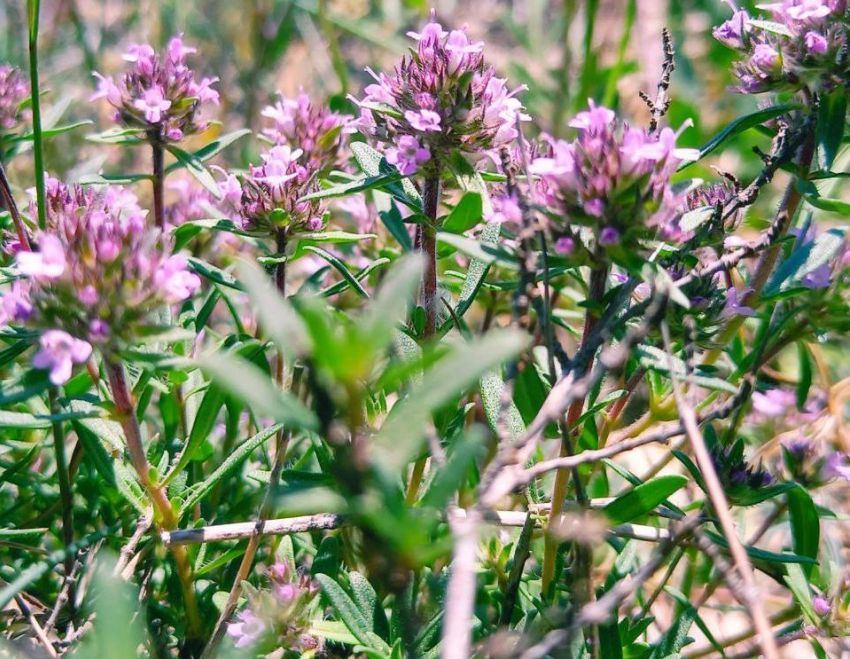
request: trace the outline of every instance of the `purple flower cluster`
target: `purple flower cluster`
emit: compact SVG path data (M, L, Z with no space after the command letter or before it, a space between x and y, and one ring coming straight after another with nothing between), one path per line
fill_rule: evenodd
M248 591L249 605L237 614L237 622L228 624L227 632L234 640L235 646L239 648L253 648L258 651L270 652L281 647L287 650L305 652L319 649L320 640L306 631L309 625L309 606L318 592L317 587L305 573L294 573L286 563L276 563L269 568L268 573L271 583L267 591Z
M325 171L344 166L346 159L343 149L347 142L347 136L356 130L353 117L334 112L322 105L314 105L307 94L301 93L295 98L286 98L281 93L278 102L265 108L261 115L271 120L271 125L262 131L275 145L285 145L301 151L300 162L317 171Z
M65 185L54 179L46 181L46 210L49 230L37 235L37 251L19 251L16 256L17 271L26 279L13 285L0 300L0 319L5 323L25 323L44 330L34 365L51 370L51 380L58 384L70 377L70 364L87 360L93 343L107 356L133 342L138 329L147 323L152 312L163 305L179 303L191 297L200 286L200 278L187 270L187 259L164 246L160 230L146 227L145 215L132 192L116 186L99 189Z
M828 91L836 87L850 85L850 59L847 54L850 23L847 19L847 0L785 0L758 6L770 12L770 21L751 18L744 10L735 10L732 17L714 30L714 36L724 44L739 51L743 58L736 64L735 72L740 82L735 90L745 93L757 93L787 89L797 89L807 86L814 89Z
M226 175L220 187L224 195L240 213L244 221L243 229L265 236L296 232L313 232L322 229L325 222L324 207L318 200L301 201L301 197L319 190L317 172L300 163L302 152L298 149L294 150L285 144L273 147L262 154L262 164L251 167L241 184L233 175Z
M505 79L496 77L494 69L485 63L483 42L471 42L464 29L447 31L433 17L419 33L408 34L419 43L398 65L391 75L371 73L376 82L366 87L364 99L356 101L361 108L360 129L376 139L389 144L386 153L388 162L397 165L403 174L410 175L422 168L426 173L439 169L437 158L443 159L456 150L475 157L513 142L518 137L517 120L529 120L516 96L524 87L509 90Z
M29 95L29 87L25 80L24 76L20 70L8 64L0 64L0 131L4 132L16 128L23 118L24 114L22 103Z
M116 110L115 121L127 126L144 130L150 139L161 142L177 142L187 135L202 131L207 127L207 123L199 120L199 112L205 104L219 104L219 93L211 87L219 78L204 78L198 82L193 71L186 64L187 55L194 53L196 49L183 45L181 34L172 38L162 56L158 55L149 44L132 45L123 58L131 65L117 84L111 79L96 72L92 73L98 80L98 89L91 99L105 98Z
M785 466L792 478L807 487L819 487L832 481L839 480L850 482L850 458L847 454L827 446L822 442L801 434L796 437L783 442L782 447Z
M671 178L681 162L698 158L696 150L675 147L679 133L665 127L656 135L642 129L621 125L613 110L595 105L591 100L589 109L578 114L569 124L579 132L573 141L548 139L549 150L531 162L530 171L541 179L537 190L553 215L593 227L596 244L602 247L614 247L635 236L645 235L645 228L657 229L664 239L681 239L681 233L676 222L683 197L671 186Z

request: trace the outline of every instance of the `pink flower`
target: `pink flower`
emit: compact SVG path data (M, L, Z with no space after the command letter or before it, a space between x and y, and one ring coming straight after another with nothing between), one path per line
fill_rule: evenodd
M850 459L845 453L834 451L827 458L822 470L822 474L826 479L830 480L839 478L845 480L850 481Z
M752 398L754 411L769 418L779 417L787 414L790 409L794 409L796 405L796 396L794 392L778 389L771 389L764 393L760 392L754 392Z
M831 268L829 264L823 264L813 271L804 276L801 283L805 287L811 289L817 289L828 288L831 283Z
M620 238L619 233L614 227L604 227L600 233L599 238L599 244L602 246L613 246L619 243ZM600 201L600 205L602 200L594 200L596 201ZM600 209L599 215L601 215L601 211Z
M181 255L174 255L166 259L154 276L153 284L164 292L166 301L173 304L181 302L189 298L200 288L201 282L198 276L187 270L188 263L186 258Z
M42 334L39 341L40 349L33 358L33 366L40 369L50 369L49 379L55 385L62 385L70 379L74 363L84 363L91 355L92 347L88 342L80 340L61 330L49 330Z
M739 293L735 287L730 287L726 292L726 301L722 316L726 318L738 316L745 316L750 317L758 315L751 307L743 305L740 300L748 293L750 289L746 289L742 292L743 296L739 297Z
M50 280L60 278L65 271L66 265L65 249L59 238L51 234L45 234L41 238L38 252L17 252L16 263L20 273L37 280L41 279Z
M832 606L829 600L825 597L821 595L817 595L812 598L812 604L816 614L821 617L826 617L832 612Z
M134 101L134 107L138 110L144 113L145 119L151 123L159 123L162 119L163 113L171 107L171 101L166 99L162 89L158 87L154 87L145 91L142 97Z
M98 80L97 89L95 93L91 95L89 101L94 101L105 97L111 105L117 105L121 103L121 93L112 78L103 76L97 72L93 72L93 76Z
M0 326L4 326L11 322L22 322L29 318L33 311L33 307L29 296L29 292L25 284L19 281L15 281L6 294L0 297Z
M566 236L562 236L557 239L554 246L555 252L559 255L564 256L568 256L572 254L574 250L575 244L574 240L570 237Z
M236 615L239 622L233 623L228 623L227 633L236 639L235 644L236 648L243 648L252 646L261 638L266 629L266 624L258 617L253 612L249 607L241 611Z
M496 149L511 144L517 138L516 121L528 119L515 96L523 87L508 91L504 80L496 78L494 68L485 63L483 42L471 42L464 30L445 31L435 20L432 12L431 21L418 33L411 31L410 36L418 41L413 53L400 61L391 75L370 73L378 82L367 87L361 100L353 99L361 108L360 129L382 142L397 145L402 136L412 136L431 153L446 153L459 152L474 158L488 157Z
M466 56L481 53L484 48L483 42L471 43L466 33L462 30L452 30L449 34L445 46L446 50L449 54L449 72L453 75L459 71L465 64Z
M161 56L148 44L137 44L130 47L123 58L129 65L126 72L115 82L112 78L93 72L98 81L98 88L91 100L104 98L116 109L115 120L128 126L141 129L158 139L175 142L190 134L204 130L208 124L198 119L203 106L219 104L219 93L211 87L218 78L204 78L198 82L193 71L186 64L186 56L196 50L183 44L182 34L172 38Z
M439 114L430 110L424 109L418 112L410 111L405 112L405 118L415 130L423 132L440 132L440 127L441 119Z
M753 64L759 69L767 73L775 70L779 64L780 58L779 52L774 48L767 44L757 44L753 52L752 59Z
M183 35L182 32L172 37L168 44L166 52L170 62L174 64L180 65L185 64L186 56L197 52L196 48L184 46L182 39Z
M523 214L516 195L498 197L493 200L494 212L485 218L487 222L496 222L500 224L509 223L519 226L522 222Z
M804 39L807 50L812 53L820 55L826 53L828 49L828 42L825 36L815 31L808 31L805 36Z
M14 129L23 118L25 113L22 109L22 102L29 94L29 90L22 72L18 69L7 64L0 64L0 129Z
M415 137L406 135L399 139L397 148L390 148L386 150L386 156L387 162L397 166L401 174L405 176L410 176L416 172L420 164L428 161L431 156L429 149L422 147Z
M828 4L821 0L792 0L792 3L785 3L786 6L785 11L790 18L803 22L824 18L829 15L832 11Z
M732 17L719 26L713 29L713 36L719 41L728 47L736 49L742 49L745 47L744 38L747 28L747 22L749 19L747 12L739 10L734 12Z
M287 145L292 148L301 150L300 162L320 170L326 170L344 165L345 161L343 147L347 142L347 136L355 131L354 121L352 117L331 111L323 105L314 105L307 94L300 92L296 98L288 98L280 94L278 102L262 110L262 116L271 120L272 125L263 130L264 134L277 145Z
M571 127L587 131L591 133L600 133L610 128L616 118L615 112L611 109L596 105L594 101L590 98L589 103L589 110L580 112L567 124Z

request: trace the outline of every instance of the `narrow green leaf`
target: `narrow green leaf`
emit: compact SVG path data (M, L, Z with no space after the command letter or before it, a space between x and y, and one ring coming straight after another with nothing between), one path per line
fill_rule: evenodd
M314 414L309 410L292 393L280 391L264 373L250 362L220 353L213 353L202 358L199 363L216 384L250 406L257 415L273 419L290 427L315 430L318 426L318 422Z
M846 94L839 89L829 93L821 94L819 98L818 117L816 130L817 152L817 160L818 168L822 170L830 170L841 144L846 124L847 104Z
M192 486L180 508L180 517L186 512L193 509L220 481L231 473L247 459L257 448L283 428L283 424L276 424L259 432L244 442L231 453L220 466L216 469L202 482Z
M725 127L700 148L700 159L712 152L730 138L752 128L763 124L769 120L797 109L800 105L788 103L770 106L736 119ZM681 165L680 170L692 164L692 162L688 162Z
M396 474L419 452L424 436L424 428L431 411L445 404L473 384L487 372L491 371L521 351L527 343L527 335L511 330L490 332L480 340L458 347L424 373L420 384L413 387L407 397L395 405L375 440L375 455L388 474Z
M442 229L447 232L461 234L473 228L483 220L482 199L481 194L477 192L466 192L442 224Z
M820 533L820 522L816 507L811 497L804 488L798 485L787 492L787 501L793 541L793 547L796 554L817 560L819 547ZM808 577L811 573L813 565L803 565L804 574Z
M358 280L338 258L326 251L316 246L308 245L303 247L304 250L309 251L319 256L326 261L338 271L349 285L363 298L368 298L369 294L360 284Z
M612 525L619 525L636 519L650 512L689 481L685 476L677 475L666 475L649 480L619 496L602 509Z
M357 639L363 645L389 655L391 650L388 644L371 631L369 623L355 603L336 581L324 574L318 574L314 577L319 583L324 594L330 602L339 618Z
M374 176L368 176L364 178L328 188L306 195L298 200L299 203L315 200L347 196L373 189L388 189L388 186L401 180L402 176L398 171L391 173L384 173Z
M845 227L834 227L818 235L814 240L804 244L794 251L791 256L781 263L765 288L763 298L768 299L785 294L793 290L806 288L805 278L823 266L830 264L844 248L846 232Z

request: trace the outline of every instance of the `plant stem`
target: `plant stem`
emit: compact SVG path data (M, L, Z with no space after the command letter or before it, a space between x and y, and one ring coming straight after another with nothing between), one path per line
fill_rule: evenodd
M123 428L132 463L141 483L153 502L158 518L156 522L163 530L170 531L176 528L178 521L166 492L161 485L152 480L150 467L141 438L141 432L135 412L135 407L126 380L125 373L122 363L105 360L105 366L118 418ZM192 568L185 547L174 547L172 550L184 598L188 620L188 635L190 639L196 639L200 636L202 627L194 591Z
M592 332L598 319L595 307L603 297L609 269L605 266L595 268L591 271L588 292L588 300L592 305L586 310L581 346L585 344ZM563 427L563 439L560 454L562 458L573 453L573 426L581 415L585 401L583 396L570 405ZM559 517L563 510L570 470L561 469L556 472L552 498L552 507L549 519L549 525ZM555 564L558 542L548 533L545 540L545 548L542 572L542 592L547 592L554 577ZM577 492L582 485L576 480Z
M45 174L43 152L43 143L40 108L37 41L38 37L40 0L28 0L29 26L29 66L31 90L31 106L33 130L33 150L34 154L36 197L39 229L46 229L45 188Z
M423 189L423 211L428 219L427 223L421 225L420 238L420 249L426 260L423 276L421 301L425 311L425 324L423 332L423 339L428 340L435 334L438 306L436 248L436 223L440 193L440 180L439 171L432 177L426 178ZM415 502L426 468L427 457L415 461L405 500L411 505Z
M809 171L814 154L814 141L810 136L803 145L798 161L798 173L788 184L776 212L775 219L782 213L786 213L785 221L779 232L777 238L784 236L790 227L802 201L802 195L798 189L797 179L806 177ZM750 283L750 291L740 303L745 306L751 306L758 303L758 298L775 266L782 246L781 244L775 244L763 253L758 262L755 273ZM719 346L727 346L744 323L746 316L736 316L730 320L728 324L721 332L716 341ZM712 365L722 353L722 348L717 348L706 353L703 359L703 364Z
M154 213L155 223L158 228L163 230L165 226L164 207L164 181L165 177L164 166L164 151L163 144L158 135L152 135L151 139L153 170L153 176L152 180L154 203Z
M52 423L53 430L54 450L61 502L62 502L62 520L63 542L66 553L64 563L65 577L72 584L72 575L75 559L74 553L67 550L73 545L74 533L73 498L68 470L65 449L65 437L64 428L61 421L57 420ZM57 401L56 390L52 388L48 392L51 414L56 415L61 411ZM73 614L75 595L73 585L71 585L68 600Z
M426 260L422 286L422 301L426 315L425 326L423 335L426 340L434 335L436 329L437 301L436 228L436 224L440 193L440 181L439 172L432 177L427 178L424 183L423 194L423 211L429 221L422 226L422 237L421 250Z
M25 226L23 222L11 191L11 187L3 165L2 160L0 160L0 209L6 208L9 212L13 221L20 245L23 251L31 251L31 247Z
M680 418L684 426L698 466L704 479L707 493L729 547L734 564L743 585L742 591L749 614L759 634L763 656L767 659L780 659L778 647L762 602L751 563L737 531L729 506L726 494L700 430L696 415L692 407L687 403L680 384L672 367L672 359L670 333L667 324L662 321L662 333L667 354L672 386Z

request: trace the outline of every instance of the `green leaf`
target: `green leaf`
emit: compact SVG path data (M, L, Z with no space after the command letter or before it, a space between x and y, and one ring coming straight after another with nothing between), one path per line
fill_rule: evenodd
M800 105L788 103L770 106L734 120L702 146L699 150L701 159L713 151L730 138L752 128L763 124L767 121L797 109ZM681 165L680 170L692 164L692 162L688 162Z
M188 490L187 495L180 508L180 512L178 516L182 516L185 512L191 510L225 477L231 473L239 466L262 444L285 427L281 424L276 424L259 432L244 442L231 453L218 468L213 471L204 481L193 486Z
M196 413L186 444L183 448L177 461L169 471L169 476L164 480L167 484L186 467L211 433L215 425L219 412L224 405L225 401L224 391L218 386L210 385L206 391Z
M313 620L309 629L309 633L322 638L326 640L348 645L356 645L359 641L348 629L344 622L340 621L322 620Z
M259 322L265 332L274 342L277 348L289 359L309 352L312 347L312 341L303 322L296 312L275 287L270 278L255 264L247 260L239 263L238 269L241 280L257 313Z
M185 167L194 178L217 198L221 198L221 193L213 176L204 166L201 159L173 145L167 145L167 149L177 160L177 164L170 166Z
M796 554L817 560L818 555L820 535L819 516L813 500L803 487L798 485L787 492L787 501L793 541L793 547ZM810 576L813 566L804 564L803 569L806 576Z
M352 195L361 192L374 189L387 189L392 183L397 183L401 180L402 176L398 171L390 173L383 173L375 176L371 176L328 188L306 195L298 200L298 203L322 199L333 198Z
M408 396L396 403L380 431L374 440L375 456L387 474L396 474L419 452L424 436L425 425L431 412L447 403L476 382L487 372L491 371L520 352L526 345L528 338L524 333L512 330L491 331L481 339L458 347L425 372L420 383L412 387Z
M802 410L805 405L813 379L813 370L811 356L804 341L797 342L799 371L798 381L796 389L796 399L797 407Z
M375 297L369 304L366 312L358 324L374 352L381 350L396 336L396 326L404 321L408 307L421 279L424 266L423 259L418 255L411 254L397 260L387 273Z
M483 218L482 203L482 198L480 193L476 192L466 192L442 224L442 229L447 232L460 234L470 230L481 222Z
M500 371L490 371L483 376L480 381L480 392L482 403L488 423L494 432L501 432L501 425L504 421L511 439L517 439L524 435L526 428L522 415L515 402L511 402L505 413L502 409L505 384ZM504 412L505 418L500 418Z
M219 231L236 235L244 236L249 235L240 229L232 220L210 218L212 219L192 220L188 221L178 226L173 230L174 240L174 251L180 251L190 240L206 230L210 230Z
M397 172L396 168L387 163L384 156L364 142L356 142L351 144L350 148L362 170L370 177L374 177ZM414 210L421 212L422 208L421 196L411 181L403 177L400 181L385 185L385 190L396 199Z
M144 612L139 610L139 598L137 589L132 584L113 576L114 562L112 558L104 560L105 554L100 554L93 581L93 587L89 595L91 607L94 611L93 628L85 634L82 641L69 655L73 659L84 659L88 657L131 657L136 655L138 648L144 644L145 631Z
M308 409L291 393L280 391L263 371L247 361L220 353L212 353L200 359L200 364L216 384L247 404L257 415L273 419L290 427L315 430L318 426L318 421L313 413Z
M237 130L221 136L194 152L186 154L192 162L202 163L214 157L236 141L247 135L251 134L251 130L246 128ZM179 158L177 163L173 163L166 168L166 172L169 173L186 166Z
M820 617L816 613L814 609L811 593L804 566L791 564L786 567L785 581L798 604L804 616L810 624L817 625L821 623Z
M637 519L650 512L689 481L685 476L677 475L666 475L649 480L619 496L613 501L606 505L602 510L612 525L619 525Z
M378 605L378 598L374 589L365 576L355 571L348 573L350 587L355 601L367 624L368 631L374 631L375 610Z
M734 394L738 391L735 385L722 378L701 373L699 369L692 375L688 373L684 361L677 357L668 355L665 351L653 346L642 345L637 347L635 351L643 367L669 377L670 366L671 360L674 372L680 379L691 378L697 385L710 389Z
M326 251L318 247L310 245L307 245L302 248L319 256L326 261L338 271L349 285L353 289L363 298L368 298L369 294L360 284L358 280L338 258Z
M324 574L318 574L314 577L319 583L323 593L330 602L340 620L344 623L359 642L368 647L388 655L391 650L390 646L382 639L372 632L371 627L359 608L339 584L330 577Z
M359 282L368 277L372 272L381 267L390 263L389 258L379 258L374 261L365 267L357 271L354 275L355 279ZM329 297L341 293L350 288L350 283L346 280L342 280L331 285L319 291L318 295L322 297Z
M447 501L460 487L466 478L471 466L482 451L484 440L484 434L479 427L468 428L452 445L452 449L445 465L439 469L421 501L421 506L442 510Z
M850 216L850 202L837 199L822 197L812 194L807 194L804 198L807 203L815 208L825 211L837 213L846 216Z
M744 545L746 551L749 557L754 560L760 560L769 563L781 564L785 565L790 564L813 565L818 562L810 557L788 552L777 553L765 550L749 545ZM729 547L728 543L724 537L712 531L705 530L704 533L714 542L728 551Z
M817 125L816 129L817 151L817 160L818 168L822 170L830 170L841 145L846 123L847 105L846 94L839 89L827 94L821 94L819 100Z
M805 289L804 281L806 276L811 274L823 266L831 263L844 248L845 242L846 229L842 227L836 227L823 232L812 241L806 243L795 250L790 257L781 263L765 288L764 298L769 299L785 295L794 290Z
M203 260L196 257L188 257L188 264L191 270L197 274L217 284L237 290L243 290L242 284L236 280L233 276L217 267Z
M72 131L83 126L91 125L94 123L88 119L63 126L42 130L42 138L48 138L58 136ZM32 141L34 137L33 133L29 132L11 138L6 141L10 144L21 142Z
M382 221L392 235L405 252L410 252L413 248L413 244L400 212L394 201L390 200L389 207L385 210L379 210L379 215Z
M472 257L474 262L479 262L484 266L488 267L496 263L513 270L517 270L519 266L515 258L511 258L509 253L492 243L477 240L458 234L439 232L437 236L437 241L442 244L448 245L468 256Z
M467 162L463 158L458 158L450 163L450 167L460 188L466 192L476 192L481 196L483 216L490 216L494 212L486 184L479 173ZM490 264L480 259L473 259L470 263L456 308L457 317L462 317L474 301L488 271ZM480 242L485 245L497 245L501 228L498 222L491 221L486 224L480 235Z
M324 232L306 233L300 233L293 235L292 240L301 244L348 244L376 238L376 234L366 233L353 233L342 231L322 231Z

